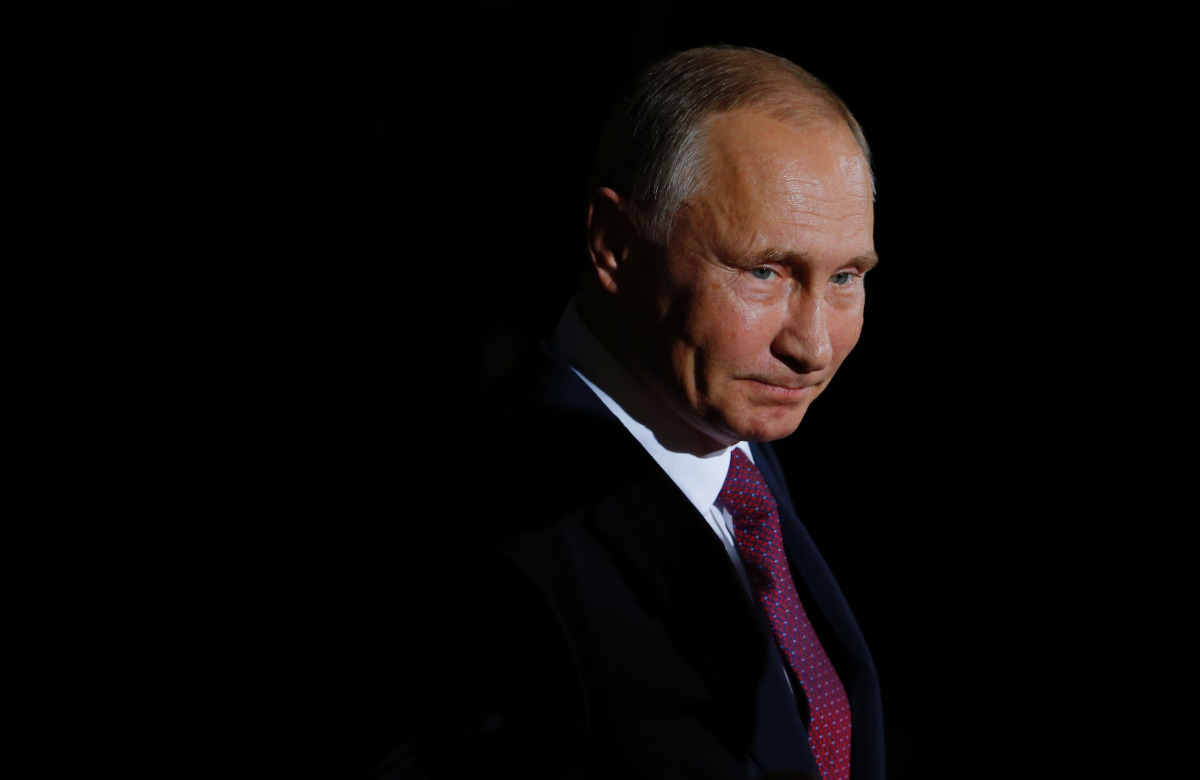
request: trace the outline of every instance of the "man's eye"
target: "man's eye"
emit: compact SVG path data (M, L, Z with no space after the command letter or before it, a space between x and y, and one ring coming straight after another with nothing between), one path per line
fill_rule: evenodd
M853 281L854 274L851 272L844 272L835 273L831 278L831 280L835 285L842 286L849 284Z
M765 281L771 279L776 273L775 271L769 268L761 267L751 269L751 274L757 279Z

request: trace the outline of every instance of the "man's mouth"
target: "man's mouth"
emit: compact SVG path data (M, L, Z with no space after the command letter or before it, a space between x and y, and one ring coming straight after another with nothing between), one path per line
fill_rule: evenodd
M783 398L800 398L811 392L819 383L818 381L776 380L755 377L751 377L747 379L769 394Z

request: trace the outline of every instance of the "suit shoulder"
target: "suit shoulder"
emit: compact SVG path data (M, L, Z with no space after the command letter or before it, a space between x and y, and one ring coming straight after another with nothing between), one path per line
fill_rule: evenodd
M467 467L479 489L470 499L482 510L474 518L485 527L474 530L494 540L526 533L593 509L609 495L654 473L656 466L644 450L579 377L569 367L544 353L529 356L490 387L481 401L477 429L470 444Z

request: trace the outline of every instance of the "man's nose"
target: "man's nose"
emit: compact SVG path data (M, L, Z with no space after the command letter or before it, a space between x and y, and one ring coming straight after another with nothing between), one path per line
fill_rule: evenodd
M797 373L809 373L818 372L828 368L832 361L833 353L828 324L828 305L820 293L806 289L798 289L790 298L787 314L773 344L773 350L778 358L785 362Z

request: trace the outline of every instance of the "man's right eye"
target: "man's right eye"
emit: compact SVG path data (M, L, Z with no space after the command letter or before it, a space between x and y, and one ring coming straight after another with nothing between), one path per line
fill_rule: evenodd
M750 273L757 279L765 281L771 279L776 273L773 269L762 267L750 269Z

